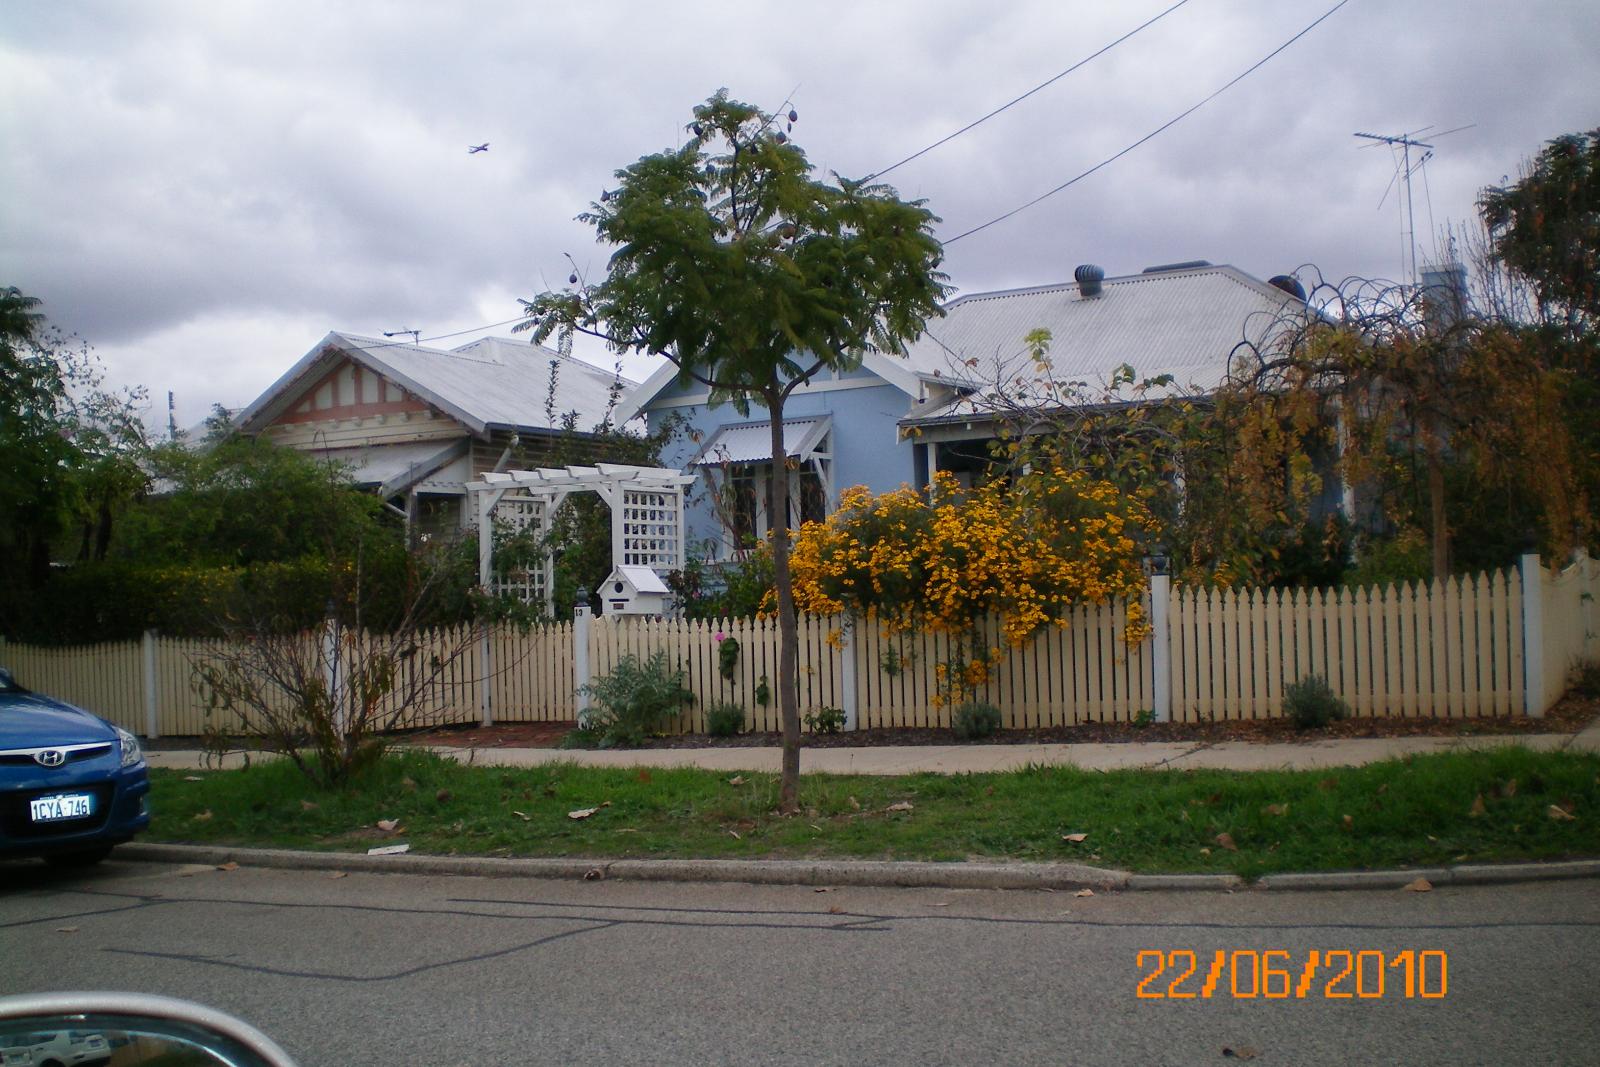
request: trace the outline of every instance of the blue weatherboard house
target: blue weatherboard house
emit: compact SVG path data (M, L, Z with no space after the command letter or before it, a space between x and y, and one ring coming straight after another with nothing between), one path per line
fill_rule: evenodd
M1104 383L1125 363L1142 379L1171 374L1168 396L1209 391L1224 381L1231 355L1241 340L1261 342L1304 302L1296 283L1285 275L1264 283L1231 266L1195 262L1148 268L1139 274L1108 278L1096 267L1079 267L1073 282L967 295L951 301L901 358L869 350L855 371L820 376L791 395L785 406L784 447L794 472L787 515L791 526L825 516L838 505L840 489L862 484L876 493L928 484L934 471L948 471L967 482L982 469L997 428L995 385L1037 373L1023 339L1036 328L1051 332L1051 376L1064 382ZM668 363L622 399L618 423L642 415L653 430L674 414L685 420L687 429L663 454L662 463L700 474L704 491L696 494L687 518L689 542L720 559L767 532L766 485L773 463L769 426L759 405L743 416L729 403L712 409L704 386L679 383L675 367Z

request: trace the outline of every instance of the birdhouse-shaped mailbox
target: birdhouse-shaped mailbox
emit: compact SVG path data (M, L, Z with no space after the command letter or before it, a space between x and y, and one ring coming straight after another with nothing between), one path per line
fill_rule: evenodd
M670 591L658 574L648 566L622 565L616 567L601 589L605 614L661 616L667 614Z

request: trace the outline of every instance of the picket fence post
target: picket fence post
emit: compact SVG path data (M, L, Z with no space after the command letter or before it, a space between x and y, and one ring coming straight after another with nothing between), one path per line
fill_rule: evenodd
M1171 671L1171 632L1169 615L1171 578L1163 568L1158 568L1149 578L1152 655L1152 707L1154 722L1168 722L1171 718L1172 696Z
M580 590L573 611L573 667L576 716L580 727L587 725L590 697L586 689L590 681L590 640L592 620L585 593Z
M146 731L146 738L154 739L160 737L159 706L159 682L157 670L156 632L148 629L143 632L142 641L142 676Z
M848 731L858 730L858 702L856 656L852 640L854 629L854 618L847 617L841 628L842 638L840 644L841 656L840 696L845 719L843 728Z
M1521 555L1519 563L1522 588L1522 622L1524 653L1523 659L1525 714L1530 717L1539 718L1544 716L1544 668L1542 595L1543 591L1543 576L1539 556L1535 551Z

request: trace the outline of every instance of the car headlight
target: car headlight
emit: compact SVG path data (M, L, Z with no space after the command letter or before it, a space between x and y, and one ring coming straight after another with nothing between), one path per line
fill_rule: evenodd
M114 727L119 741L121 753L121 766L124 768L132 766L140 762L142 758L142 750L138 738L130 732L120 727Z

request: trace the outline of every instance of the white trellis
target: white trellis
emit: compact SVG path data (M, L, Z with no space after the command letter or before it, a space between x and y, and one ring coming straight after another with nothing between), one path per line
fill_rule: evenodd
M613 565L647 566L662 574L684 566L684 494L696 477L673 469L600 463L595 465L483 473L465 487L476 504L479 544L479 582L494 593L510 593L528 601L543 600L548 613L553 615L553 565L548 553L539 568L518 574L496 574L493 565L494 522L518 531L531 530L541 539L548 535L555 512L572 492L596 492L610 507Z

